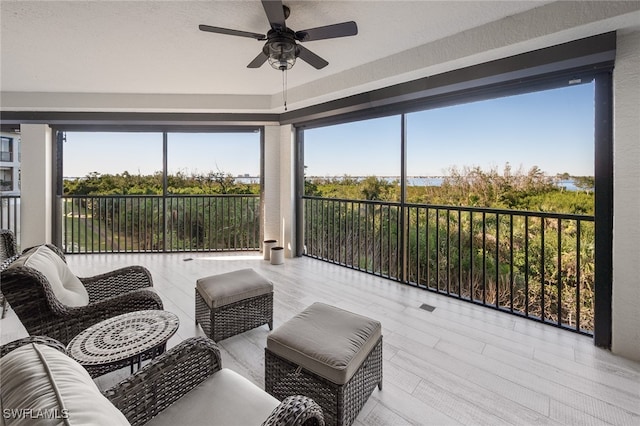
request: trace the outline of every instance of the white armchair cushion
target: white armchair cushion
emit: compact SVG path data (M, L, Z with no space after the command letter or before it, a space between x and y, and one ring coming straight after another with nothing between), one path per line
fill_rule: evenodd
M81 306L85 306L89 304L89 296L82 282L74 275L67 265L56 253L43 244L34 251L25 262L24 265L37 270L43 274L47 279L56 297L62 304L74 307Z
M2 390L0 397L4 421L7 425L20 424L36 425L41 424L64 424L65 417L70 425L130 425L125 417L99 390L85 369L75 361L64 354L48 346L39 344L28 344L14 350L0 359L0 382Z
M144 426L190 426L211 425L240 426L261 425L281 402L239 374L229 369L224 368L215 373L148 422Z

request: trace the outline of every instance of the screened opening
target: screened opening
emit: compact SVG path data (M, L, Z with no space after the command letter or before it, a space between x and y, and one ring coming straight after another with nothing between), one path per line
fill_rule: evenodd
M595 83L585 78L553 84L553 88L534 90L504 97L498 90L494 96L479 100L459 94L457 102L433 103L400 115L304 129L304 248L307 255L582 333L594 333L595 246ZM377 197L367 197L362 184L365 178L376 183Z
M261 159L260 131L224 132L65 132L61 148L63 154L61 203L62 245L69 253L187 251L252 250L259 248L260 222L260 181Z
M438 108L407 114L407 201L464 206L476 206L567 213L594 214L594 83L589 83Z
M65 132L65 139L63 147L63 195L109 195L118 194L123 195L162 194L163 146L163 135L159 132L152 133L132 132Z
M260 181L260 139L258 133L234 132L236 133L168 133L167 160L168 193L175 194L236 194L249 193L258 194Z
M392 116L311 129L305 132L305 162L305 195L364 200L400 201L400 142L401 116Z

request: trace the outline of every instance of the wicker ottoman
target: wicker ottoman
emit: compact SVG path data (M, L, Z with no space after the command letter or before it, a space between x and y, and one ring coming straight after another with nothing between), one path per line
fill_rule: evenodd
M195 294L195 319L201 326L206 335L214 341L219 341L267 323L270 329L273 329L273 284L252 269L250 268L202 278L197 280Z
M268 335L265 353L265 391L281 400L290 395L304 395L315 400L322 407L326 425L351 425L376 386L382 389L382 342L381 325L378 321L321 303L315 303Z

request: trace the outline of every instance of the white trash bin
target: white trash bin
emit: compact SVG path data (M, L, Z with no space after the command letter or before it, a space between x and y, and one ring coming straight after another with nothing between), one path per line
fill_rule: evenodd
M271 250L271 248L277 245L277 240L270 239L272 240L265 240L263 243L263 259L266 260L270 260Z
M270 259L270 261L272 265L279 265L284 263L284 247L275 246L271 248Z

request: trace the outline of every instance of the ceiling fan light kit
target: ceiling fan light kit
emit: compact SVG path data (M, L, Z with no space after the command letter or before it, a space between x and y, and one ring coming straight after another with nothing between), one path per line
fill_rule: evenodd
M356 23L351 21L304 30L296 31L287 28L285 21L289 16L291 10L279 0L261 0L264 9L271 27L266 35L244 31L204 25L200 25L199 29L203 31L235 36L247 37L266 42L258 56L248 64L247 68L260 68L267 60L274 69L284 71L291 69L294 65L298 57L318 70L327 66L328 62L308 49L297 43L343 37L356 35L358 31Z
M292 30L285 30L283 33L274 35L269 38L269 33L268 35L269 41L263 46L263 52L268 58L268 62L274 69L283 71L291 69L295 63L300 51L296 45ZM271 34L274 30L269 31Z

